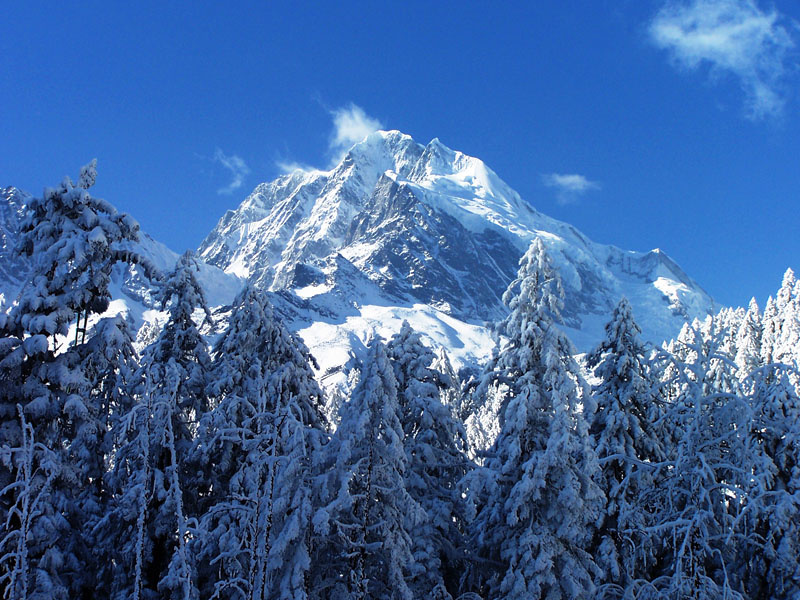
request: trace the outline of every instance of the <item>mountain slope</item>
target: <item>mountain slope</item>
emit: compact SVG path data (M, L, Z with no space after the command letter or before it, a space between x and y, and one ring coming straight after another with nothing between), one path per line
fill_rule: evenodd
M676 336L685 320L704 316L713 310L713 300L662 251L632 252L592 242L572 226L545 216L525 201L480 160L449 149L436 139L424 146L398 131L373 133L351 149L331 171L297 171L256 187L236 210L228 211L198 249L204 261L200 275L211 305L218 306L224 329L225 307L246 280L270 292L278 313L301 335L320 364L319 376L326 387L344 385L348 369L371 335L392 336L406 319L434 345L446 348L455 367L474 366L488 357L494 344L487 324L506 314L500 297L516 273L518 259L535 236L543 238L565 283L564 328L580 350L586 350L599 340L611 311L623 294L629 298L647 339L656 342ZM8 306L23 283L26 265L12 254L25 195L12 187L0 190L0 292ZM140 331L139 342L144 345L162 318L153 303L153 287L134 269L117 272L111 311L128 313ZM143 232L139 250L164 271L173 267L178 255Z
M425 309L437 319L449 318L477 326L506 314L500 297L516 272L518 259L535 235L543 238L564 280L567 297L563 316L568 333L581 351L599 341L604 323L621 296L627 295L648 339L657 341L674 336L685 320L706 315L713 309L713 300L662 251L632 252L592 242L575 228L537 212L480 160L449 149L436 139L424 146L398 131L376 132L354 146L331 171L298 171L257 187L238 209L226 213L198 250L207 262L272 290L294 290L281 296L301 331L311 327L321 313L358 336L354 315L343 317L346 311L362 313L365 306ZM379 321L357 325L378 330L394 329ZM488 349L472 350L472 357L488 354ZM346 297L350 306L342 306L341 297Z

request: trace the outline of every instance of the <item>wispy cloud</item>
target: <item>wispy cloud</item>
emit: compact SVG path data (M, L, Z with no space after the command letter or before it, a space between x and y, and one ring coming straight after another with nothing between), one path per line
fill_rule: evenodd
M213 159L230 172L232 178L229 184L217 190L218 194L229 195L243 186L245 177L251 172L243 159L236 155L226 155L220 148L216 148Z
M341 161L347 151L355 144L361 141L370 134L385 127L378 119L371 117L359 106L353 103L349 103L345 106L335 109L326 109L332 118L332 129L328 144L328 153L330 157L328 168L333 168ZM285 159L275 160L275 165L283 175L299 170L306 172L312 172L320 169L301 162Z
M577 201L579 197L590 191L598 190L602 187L598 182L592 181L579 174L564 174L552 173L542 175L542 180L545 186L556 189L557 199L560 204L568 204Z
M795 45L790 31L796 24L784 26L785 18L774 9L767 11L761 10L754 0L694 0L679 2L672 0L661 9L650 24L649 31L653 43L668 52L673 62L681 69L694 70L706 66L710 67L712 76L727 74L737 78L745 95L746 115L755 120L779 115L785 103L784 86L789 69L788 58Z
M295 161L281 160L276 160L275 165L283 175L292 173L296 171L311 172L318 170L309 165Z
M334 163L338 163L346 151L354 144L360 141L371 133L384 128L383 124L378 120L367 115L362 108L350 102L349 105L330 111L333 119L333 131L330 138L329 147Z

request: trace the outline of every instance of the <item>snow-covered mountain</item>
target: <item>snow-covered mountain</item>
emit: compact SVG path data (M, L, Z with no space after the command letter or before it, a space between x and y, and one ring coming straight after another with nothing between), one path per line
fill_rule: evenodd
M622 294L628 297L647 339L656 342L676 336L685 321L714 311L713 300L662 251L632 252L592 242L572 226L543 215L524 200L480 160L449 149L436 139L423 146L399 131L374 132L353 147L331 171L297 171L256 187L236 210L228 211L198 249L205 262L200 277L212 305L227 305L246 280L269 291L278 310L301 335L319 363L322 383L327 387L344 383L347 363L362 350L369 335L392 336L406 319L435 346L445 347L456 368L485 360L494 344L487 325L506 314L500 297L516 273L518 259L535 236L542 237L561 273L566 288L564 327L579 350L587 350L600 339L606 321ZM14 257L18 222L25 195L14 188L0 189L0 291L8 302L13 302L27 266ZM145 333L160 316L153 306L150 285L135 270L118 274L112 311L128 313ZM170 270L178 255L144 233L139 250L162 270Z
M201 256L212 265L279 293L281 306L327 370L337 371L350 347L358 347L370 330L388 336L407 317L436 344L444 345L459 364L486 356L492 347L484 322L498 319L506 312L500 297L516 273L518 260L535 235L543 238L561 273L566 289L565 328L581 351L597 342L612 310L622 295L628 297L648 339L656 342L676 335L685 320L704 316L713 310L713 300L662 251L634 252L592 242L573 227L539 213L480 160L449 149L436 139L423 146L399 131L375 132L353 147L331 171L297 171L258 186L236 210L228 211L198 249Z

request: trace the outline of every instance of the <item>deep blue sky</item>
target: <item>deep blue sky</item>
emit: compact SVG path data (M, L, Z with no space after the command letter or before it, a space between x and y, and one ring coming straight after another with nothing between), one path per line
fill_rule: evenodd
M424 144L436 136L449 146L480 158L541 211L572 223L595 240L639 251L660 246L721 303L744 305L753 294L761 302L777 289L785 267L800 268L800 78L798 60L800 5L793 0L768 3L751 0L632 1L566 0L545 3L405 2L383 7L376 2L265 3L51 2L6 2L0 48L0 185L15 185L37 194L94 157L100 161L96 193L138 218L144 229L177 251L197 246L227 208L234 208L257 183L277 177L280 163L295 162L323 167L331 161L332 112L354 103L387 128L400 129ZM579 174L597 187L566 195L546 183L548 174ZM232 175L215 156L238 156L249 168L241 187L226 195Z

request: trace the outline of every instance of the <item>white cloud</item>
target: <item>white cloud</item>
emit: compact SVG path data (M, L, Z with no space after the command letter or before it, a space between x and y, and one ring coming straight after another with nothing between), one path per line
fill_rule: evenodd
M296 161L277 160L275 165L279 170L282 175L289 174L299 170L305 172L313 172L317 170L313 167Z
M679 2L672 0L663 7L650 24L649 31L652 40L658 47L667 50L675 64L680 68L693 70L708 64L713 75L730 74L738 79L746 97L747 117L759 119L780 114L785 103L783 84L788 72L787 59L795 45L789 30L781 24L784 19L777 11L762 12L754 0L694 0Z
M242 158L236 155L226 155L220 148L216 148L213 159L220 164L231 173L232 178L229 184L217 190L218 194L230 195L244 184L244 179L250 172L250 170Z
M564 174L553 173L542 175L542 180L545 186L556 189L559 203L566 204L576 201L578 197L590 191L599 190L601 187L599 183L588 179L584 176L579 174Z
M367 115L362 108L350 102L349 105L331 111L334 129L332 133L329 145L329 149L333 155L334 162L338 162L346 151L354 144L364 139L367 135L384 128L383 124L378 120Z
M380 121L367 115L363 109L353 103L349 103L348 105L328 111L332 118L332 124L333 128L329 138L328 151L330 158L328 169L332 169L341 161L347 151L355 144L361 141L370 134L385 127ZM296 161L284 159L278 159L275 164L281 174L288 174L300 170L308 173L321 170L307 164Z

